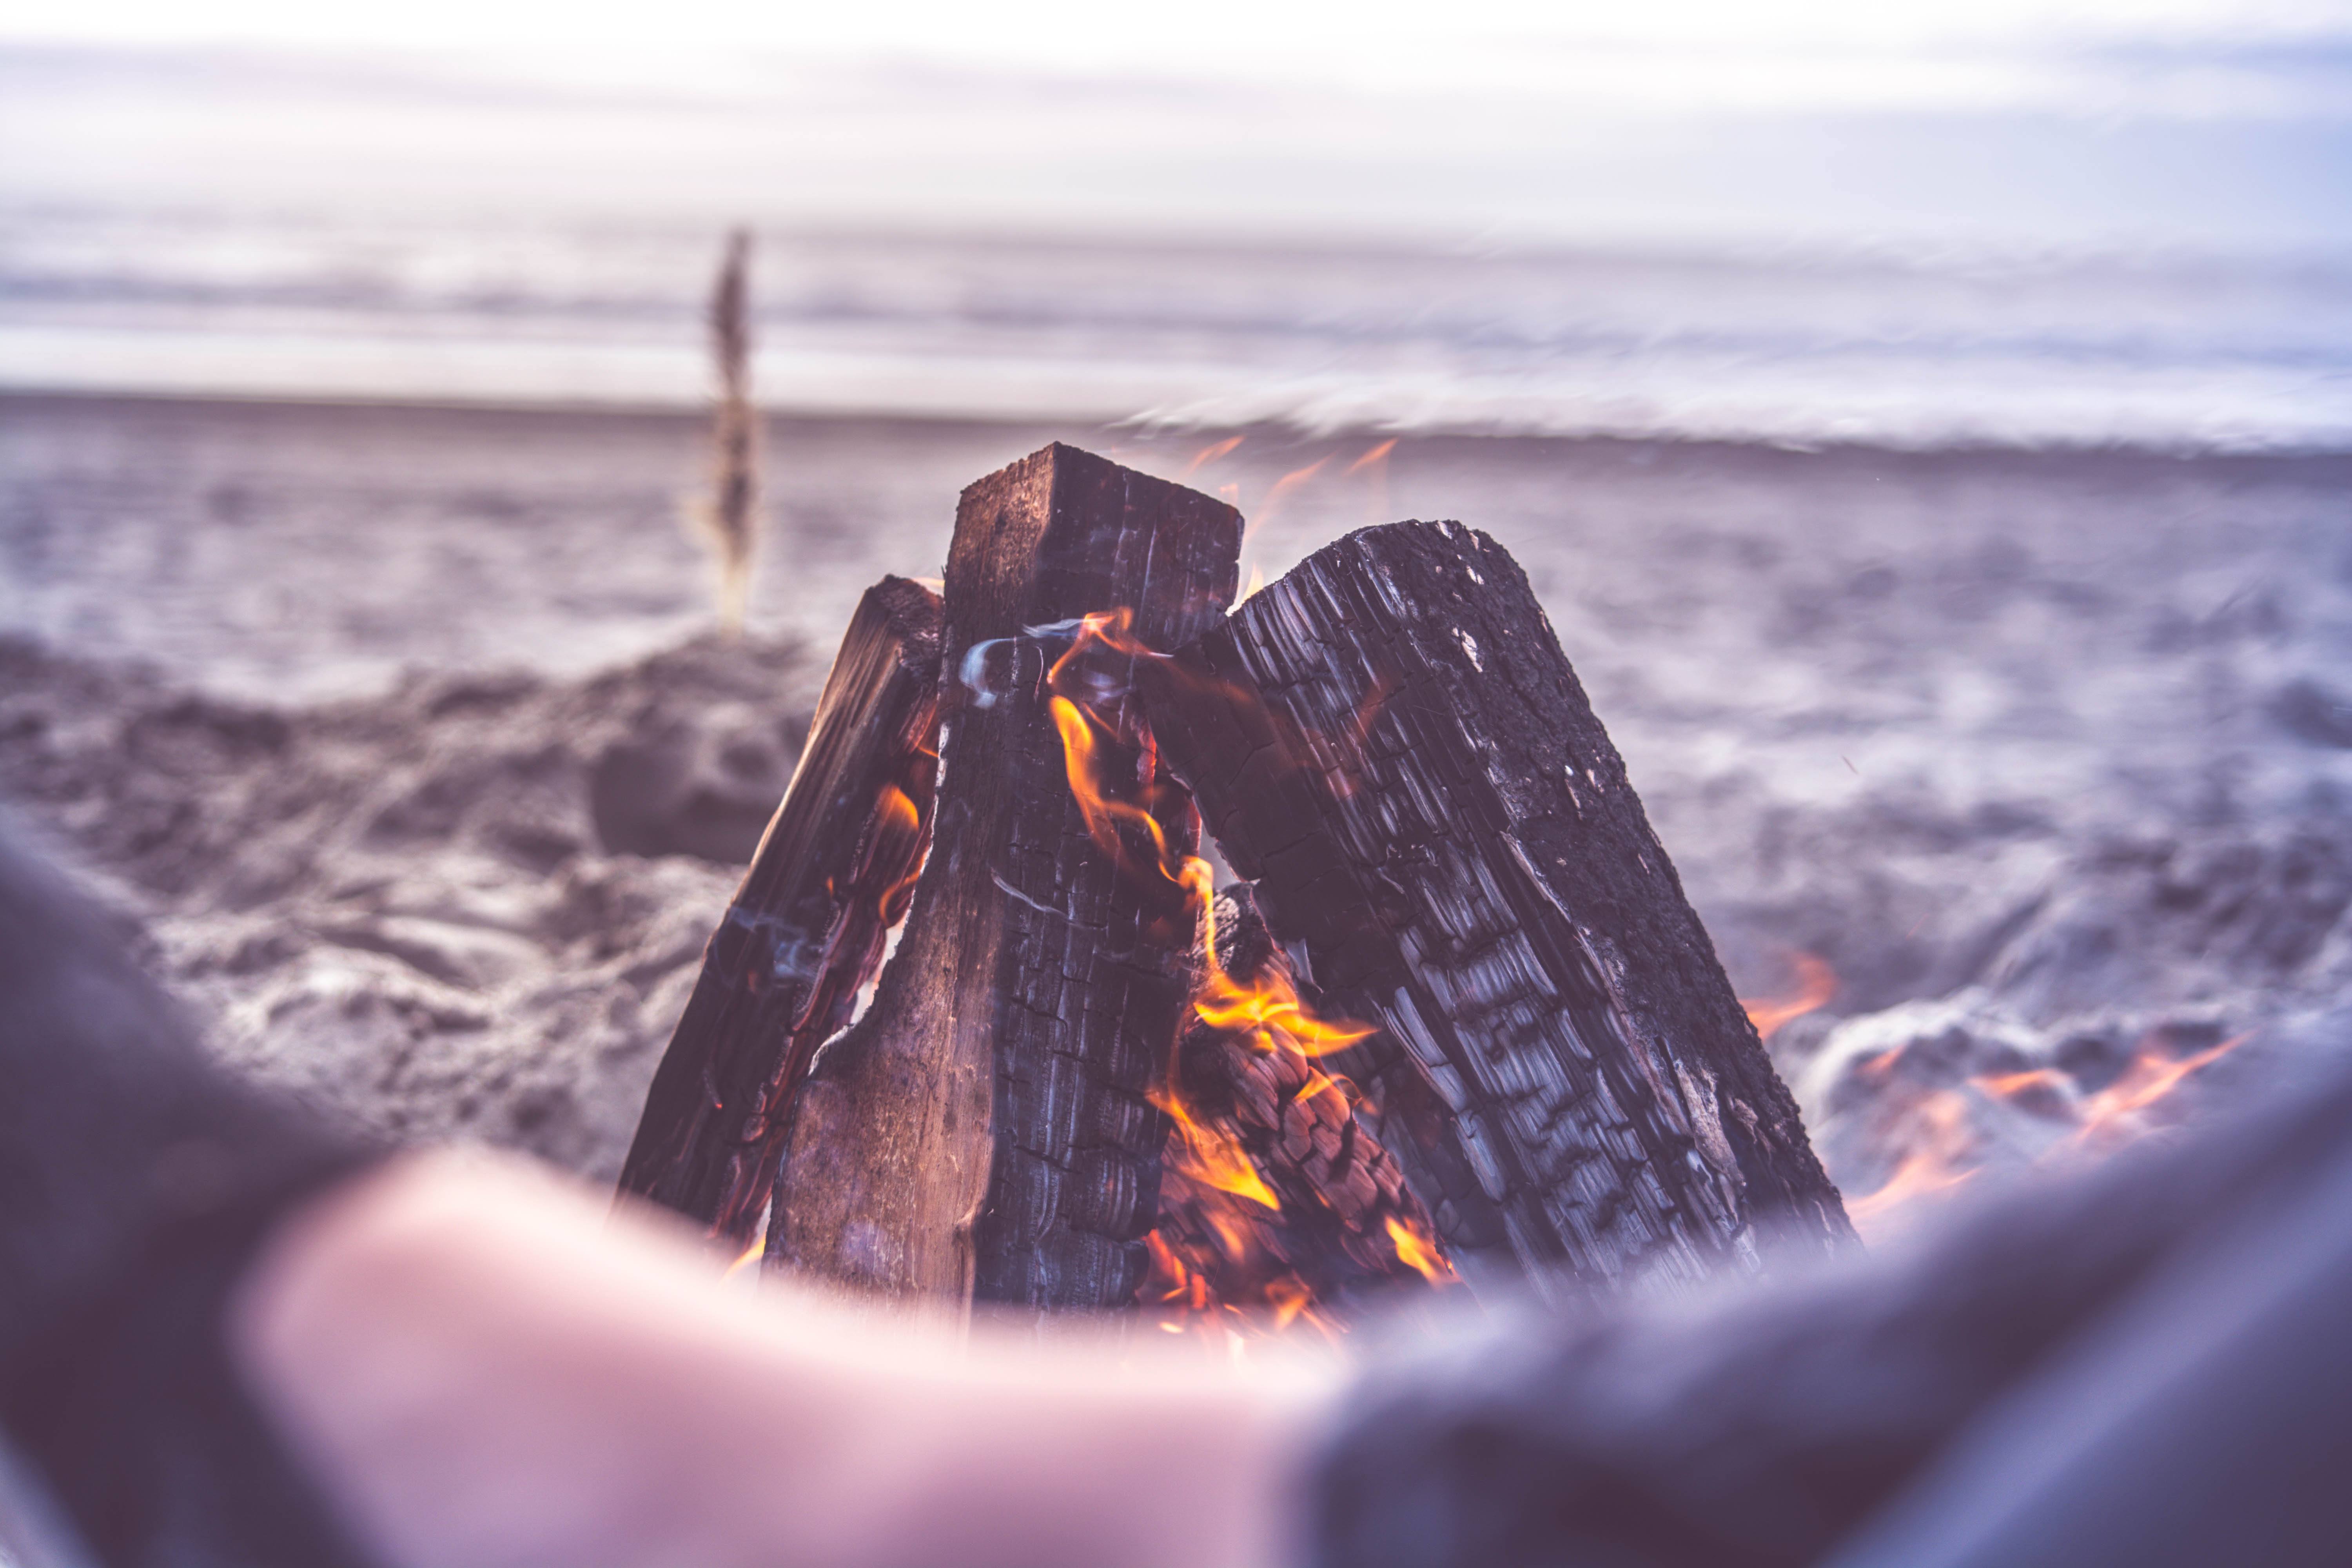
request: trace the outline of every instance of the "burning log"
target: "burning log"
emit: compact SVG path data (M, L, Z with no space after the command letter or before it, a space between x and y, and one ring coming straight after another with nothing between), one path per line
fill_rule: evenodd
M1366 1108L1472 1279L1525 1270L1550 1289L1602 1289L1638 1272L1696 1279L1769 1234L1833 1247L1853 1234L1801 1124L1522 572L1491 539L1456 525L1412 522L1362 531L1317 553L1190 647L1145 668L1151 721L1169 767L1190 784L1233 868L1251 879L1274 934L1307 949L1316 980L1334 1009L1381 1026L1329 1058L1369 1094Z
M736 1248L754 1240L767 1211L794 1096L818 1045L846 1024L857 994L879 966L887 931L903 915L929 837L935 781L940 637L940 600L924 585L890 576L864 595L831 669L800 765L724 918L709 942L700 977L656 1073L619 1183L622 1191L672 1206Z
M1235 587L1241 518L1223 503L1057 444L977 483L963 493L947 568L940 816L904 933L865 1017L823 1052L799 1100L770 1238L770 1257L885 1296L1098 1308L1129 1304L1146 1274L1164 1120L1147 1097L1184 1007L1193 922L1185 891L1149 869L1166 850L1189 855L1199 829L1188 798L1160 773L1127 688L1136 657L1095 649L1083 671L1069 658L1104 611L1127 609L1126 635L1149 648L1174 648L1217 623ZM1082 753L1088 768L1132 781L1136 804L1076 795Z
M1160 1187L1160 1222L1149 1238L1154 1268L1142 1294L1163 1325L1181 1330L1198 1322L1218 1336L1230 1325L1211 1314L1230 1307L1264 1307L1277 1329L1303 1316L1324 1328L1339 1326L1360 1302L1397 1288L1451 1283L1455 1278L1434 1247L1430 1218L1395 1161L1358 1118L1347 1084L1319 1068L1297 1018L1315 1019L1318 998L1267 931L1247 885L1235 885L1218 895L1208 937L1216 946L1215 985L1198 990L1159 1097L1175 1121Z
M1241 521L1229 506L1056 446L971 486L960 505L937 647L938 824L900 942L863 1018L808 1056L870 971L929 816L929 708L903 693L856 758L811 762L838 803L903 797L914 833L882 856L874 821L782 842L803 788L797 780L769 847L828 898L820 1000L795 1000L786 1048L673 1045L631 1178L740 1238L773 1184L769 1258L880 1296L1091 1309L1155 1302L1169 1315L1330 1313L1389 1283L1531 1274L1549 1289L1603 1289L1639 1273L1694 1279L1778 1235L1828 1247L1852 1237L1843 1211L1522 574L1490 540L1445 523L1368 530L1318 553L1228 620ZM717 942L692 1029L757 991L740 952ZM1234 866L1257 882L1213 907L1194 789ZM1280 944L1311 958L1311 983Z

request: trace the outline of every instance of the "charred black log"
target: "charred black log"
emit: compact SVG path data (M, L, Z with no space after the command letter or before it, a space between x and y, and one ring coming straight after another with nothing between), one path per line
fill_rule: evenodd
M1493 540L1455 524L1411 522L1362 531L1318 552L1192 647L1148 669L1151 720L1168 764L1193 788L1209 827L1284 941L1304 943L1329 1005L1381 1027L1334 1062L1369 1092L1381 1129L1467 1273L1528 1271L1550 1289L1602 1289L1636 1273L1698 1278L1768 1234L1832 1247L1852 1236L1843 1211L1680 884L1520 569Z
M1125 865L1094 838L1073 793L1047 677L1088 614L1131 607L1131 635L1151 648L1174 648L1217 621L1234 590L1241 521L1230 506L1056 445L973 485L962 497L947 569L942 811L906 930L865 1018L824 1053L801 1100L771 1240L771 1256L878 1295L1093 1308L1126 1304L1144 1277L1163 1121L1145 1095L1180 1018L1192 923L1180 890ZM1119 731L1132 658L1090 665L1093 708ZM1154 775L1140 748L1105 736L1108 772ZM1198 828L1187 801L1161 825L1177 849L1190 850Z
M857 994L879 965L887 931L903 914L929 834L935 778L940 637L940 601L924 585L891 576L864 595L835 658L799 767L706 954L702 973L656 1076L620 1180L620 1191L662 1203L705 1225L712 1236L740 1247L757 1234L770 1202L793 1099L818 1045L845 1024Z
M1355 1113L1347 1082L1321 1070L1308 1043L1287 1039L1278 1017L1261 1026L1222 1026L1195 1013L1181 1031L1168 1092L1207 1141L1242 1154L1267 1191L1240 1196L1219 1185L1183 1146L1189 1130L1173 1127L1162 1175L1153 1273L1145 1299L1179 1315L1221 1303L1271 1310L1277 1321L1307 1306L1343 1325L1364 1304L1452 1279L1427 1213L1393 1158ZM1319 1017L1323 1002L1267 931L1249 887L1240 884L1218 895L1214 921L1221 971L1237 985L1266 999L1290 997Z

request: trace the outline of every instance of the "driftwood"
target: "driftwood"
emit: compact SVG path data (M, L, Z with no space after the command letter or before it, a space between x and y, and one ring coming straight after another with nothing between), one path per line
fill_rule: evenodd
M1490 538L1454 524L1412 522L1362 531L1317 553L1172 659L1145 669L1151 721L1167 764L1192 788L1210 829L1284 942L1303 943L1329 1008L1381 1026L1332 1061L1367 1091L1380 1128L1472 1281L1527 1271L1550 1290L1603 1288L1635 1273L1701 1277L1769 1234L1832 1247L1852 1236L1841 1205L1601 729L1521 571Z
M770 1239L771 1257L882 1296L1083 1308L1126 1305L1145 1276L1164 1120L1145 1097L1179 1022L1192 927L1181 900L1097 843L1073 795L1046 679L1087 614L1132 607L1132 635L1152 649L1174 648L1216 623L1234 590L1241 521L1230 506L1057 445L976 483L963 494L947 568L940 813L907 926L866 1016L822 1054L800 1099ZM1127 717L1126 663L1092 663L1096 710L1117 731ZM1179 793L1161 826L1178 852L1191 848L1198 822ZM1104 739L1110 772L1153 775L1139 747Z
M940 639L939 598L920 584L893 576L866 593L830 672L800 765L725 916L708 944L701 975L656 1076L620 1180L620 1190L674 1207L735 1247L751 1241L767 1210L793 1100L818 1045L845 1024L858 992L879 965L887 931L901 916L929 837L934 784Z

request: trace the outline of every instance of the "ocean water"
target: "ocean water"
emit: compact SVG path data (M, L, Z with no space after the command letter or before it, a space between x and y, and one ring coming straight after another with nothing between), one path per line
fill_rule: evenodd
M755 230L760 395L775 409L1186 426L1666 437L1790 445L2137 447L2184 450L2339 450L2352 446L2352 49L1860 61L1801 72L1781 62L1635 60L1618 74L1650 95L1602 92L1615 78L1582 60L1573 100L1523 68L1506 85L1408 93L1319 84L1020 77L1001 68L783 67L688 89L394 60L0 47L0 388L33 391L677 408L706 395L702 305L725 228Z

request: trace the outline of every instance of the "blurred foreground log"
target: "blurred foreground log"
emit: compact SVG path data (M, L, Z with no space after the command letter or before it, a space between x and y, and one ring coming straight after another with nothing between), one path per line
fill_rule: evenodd
M963 493L946 571L941 813L905 931L866 1016L823 1054L800 1098L771 1235L771 1258L881 1296L1093 1308L1127 1305L1145 1275L1164 1121L1145 1098L1184 1005L1192 921L1178 890L1134 874L1095 840L1074 795L1046 677L1087 614L1131 606L1133 634L1150 648L1171 649L1217 623L1235 587L1241 518L1223 503L1057 444L978 482ZM1116 723L1125 711L1124 674L1097 664L1094 710ZM1158 773L1139 749L1105 738L1106 766L1149 784ZM1195 842L1198 822L1185 803L1160 826L1181 849Z
M620 1179L620 1191L670 1205L736 1248L752 1240L768 1208L793 1099L818 1046L845 1024L857 994L879 965L887 930L901 917L929 836L934 785L940 640L940 600L922 584L890 576L864 595L836 655L799 767L706 954L701 976L655 1078Z
M1380 1033L1331 1059L1369 1093L1369 1111L1472 1281L1527 1271L1550 1290L1601 1289L1638 1273L1696 1279L1771 1235L1827 1247L1853 1234L1801 1127L1524 574L1499 545L1459 525L1412 522L1362 531L1313 555L1191 647L1144 671L1152 722L1167 764L1192 788L1208 826L1282 941L1303 944L1330 1011L1380 1025Z

